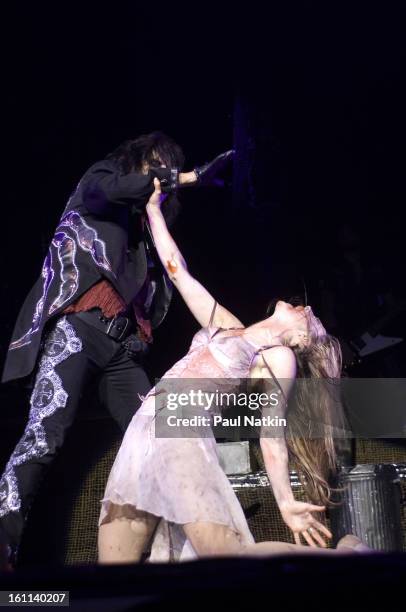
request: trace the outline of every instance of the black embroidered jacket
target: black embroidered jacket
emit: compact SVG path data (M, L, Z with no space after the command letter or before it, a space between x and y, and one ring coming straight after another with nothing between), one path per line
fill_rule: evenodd
M152 237L147 238L142 228L141 214L149 197L153 191L153 177L170 182L173 177L170 169L156 168L146 175L133 172L123 176L113 160L103 160L93 165L83 176L69 200L56 229L43 264L41 275L27 297L19 314L11 340L3 373L3 382L29 375L35 366L45 325L51 318L59 315L63 310L103 277L108 279L127 304L131 303L145 282L147 271L146 240L152 241ZM150 313L152 327L157 327L163 319L168 309L172 293L172 286L162 266L159 270L157 286ZM150 251L155 252L154 245L150 244Z

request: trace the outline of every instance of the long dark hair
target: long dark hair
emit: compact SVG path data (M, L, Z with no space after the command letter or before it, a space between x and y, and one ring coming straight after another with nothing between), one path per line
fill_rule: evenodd
M162 132L155 131L148 134L142 135L135 139L130 139L123 142L114 150L107 155L107 159L111 159L115 160L123 174L127 174L133 171L141 171L144 163L148 163L152 168L156 162L158 157L167 167L182 169L184 164L184 155L180 146L171 138Z
M116 163L123 174L128 174L131 172L141 172L146 162L152 169L163 164L170 168L182 169L184 164L184 155L180 146L170 137L160 131L155 131L150 133L142 135L135 139L129 139L123 142L115 149L110 153L106 157ZM172 225L178 214L180 209L180 204L176 194L170 194L161 208L168 227Z

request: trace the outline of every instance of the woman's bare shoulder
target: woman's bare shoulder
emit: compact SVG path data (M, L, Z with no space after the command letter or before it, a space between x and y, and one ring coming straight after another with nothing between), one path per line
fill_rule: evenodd
M260 358L259 363L262 368L268 369L268 365L272 370L272 371L277 378L290 378L296 376L296 358L294 352L290 347L282 345L278 345L265 349L261 352L262 360Z

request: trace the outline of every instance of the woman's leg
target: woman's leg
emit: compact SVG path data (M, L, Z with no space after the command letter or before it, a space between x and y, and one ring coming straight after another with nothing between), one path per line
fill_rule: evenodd
M370 552L369 548L363 544L356 536L347 535L338 542L336 549L322 548L283 542L262 542L243 546L237 533L226 526L212 523L198 522L184 525L184 531L198 556L260 556L281 555L294 553L298 554L346 554L356 552Z
M296 554L337 554L338 550L318 547L314 547L303 545L299 545L291 543L274 541L276 542L262 542L251 545L247 547L243 550L242 554L248 556L269 556L273 555ZM340 551L343 552L350 552L348 551Z
M99 528L98 541L99 563L132 563L140 561L141 557L147 546L153 534L159 519L152 514L134 509L133 507L128 505L118 506L112 504L108 514Z
M263 542L254 544L244 548L242 554L249 556L264 556L296 553L303 554L324 554L331 555L367 552L374 552L370 548L363 544L358 537L349 534L340 539L335 549L329 548L314 547L306 545L299 545L291 543L281 542Z
M225 556L229 555L234 556L241 554L243 550L239 535L228 527L220 524L207 522L198 522L182 525L186 536L191 543L193 548L198 556Z

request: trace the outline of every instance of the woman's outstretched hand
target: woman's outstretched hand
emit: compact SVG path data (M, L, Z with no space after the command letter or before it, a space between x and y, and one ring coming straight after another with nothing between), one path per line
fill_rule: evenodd
M320 522L313 516L312 512L323 512L326 506L319 506L308 503L297 501L291 501L281 506L280 509L284 521L293 532L296 545L301 543L300 534L310 546L317 547L327 547L326 543L320 534L322 534L328 539L332 538L331 532Z
M162 193L160 181L156 178L154 178L154 191L151 195L146 207L150 207L153 209L159 209L162 203L167 197L167 195Z

